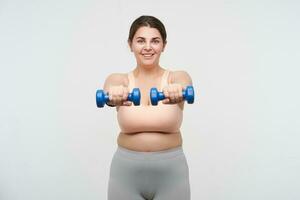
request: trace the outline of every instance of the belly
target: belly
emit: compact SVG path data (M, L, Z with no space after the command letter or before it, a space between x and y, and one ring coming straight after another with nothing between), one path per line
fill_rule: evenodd
M180 132L172 133L149 132L140 132L138 133L120 133L118 137L118 145L125 148L136 151L151 152L164 150L180 146L182 145L182 139L181 134Z

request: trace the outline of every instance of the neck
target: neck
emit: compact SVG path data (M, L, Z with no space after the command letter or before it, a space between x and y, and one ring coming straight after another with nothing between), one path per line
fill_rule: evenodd
M162 72L163 68L160 66L159 65L155 66L140 66L138 65L134 70L134 72L136 76L149 77L156 77Z

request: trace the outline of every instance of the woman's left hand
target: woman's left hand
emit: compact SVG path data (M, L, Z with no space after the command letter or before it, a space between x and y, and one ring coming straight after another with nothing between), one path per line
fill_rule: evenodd
M165 99L161 101L163 102L161 103L168 104L176 104L182 102L184 100L183 97L182 92L184 88L183 87L181 84L173 83L175 84L170 84L164 87L162 92L164 93Z

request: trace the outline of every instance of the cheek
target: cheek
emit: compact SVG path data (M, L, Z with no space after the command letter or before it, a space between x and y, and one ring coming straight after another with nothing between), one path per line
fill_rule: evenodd
M159 45L155 45L154 44L153 49L158 52L162 52L164 47L164 46L160 44Z
M136 45L132 47L132 51L136 53L139 53L142 49L142 47L138 45Z
M162 46L159 46L152 48L156 51L154 52L161 53L163 51L163 47Z

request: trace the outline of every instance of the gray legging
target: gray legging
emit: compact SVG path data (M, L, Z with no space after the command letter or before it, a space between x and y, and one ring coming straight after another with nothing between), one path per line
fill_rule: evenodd
M108 200L190 200L189 170L185 155L181 146L163 151L149 152L142 152L134 151L118 146L118 147L112 159L110 170L110 174L108 186Z

